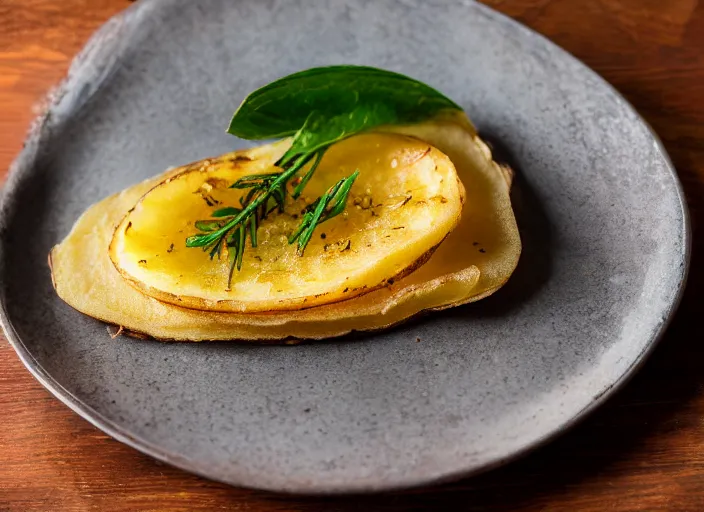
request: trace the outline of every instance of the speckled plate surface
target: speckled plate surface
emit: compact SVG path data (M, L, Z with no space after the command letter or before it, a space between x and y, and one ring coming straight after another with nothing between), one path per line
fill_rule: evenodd
M680 185L662 146L631 107L596 75L545 39L480 5L466 1L378 1L142 0L103 27L77 60L43 118L38 121L4 188L0 229L0 284L2 320L7 336L33 375L70 407L109 434L157 458L202 475L231 484L302 493L382 490L446 480L486 470L546 441L595 407L636 369L664 330L684 287L689 251L689 228ZM277 77L307 67L338 63L368 64L403 72L432 84L460 103L518 175L513 197L524 246L519 269L506 287L489 299L414 322L386 333L296 346L246 346L229 343L173 344L109 337L104 325L67 307L53 292L45 257L89 204L168 167L244 146L223 132L231 114L247 92Z

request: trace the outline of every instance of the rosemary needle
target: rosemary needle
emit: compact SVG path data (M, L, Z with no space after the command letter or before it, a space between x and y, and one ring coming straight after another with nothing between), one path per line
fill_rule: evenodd
M230 188L249 189L240 201L242 208L224 207L212 212L213 220L199 220L194 224L202 233L189 237L186 241L187 247L201 247L205 250L210 250L210 258L221 257L223 246L227 247L230 266L228 286L230 286L235 268L241 270L246 240L248 234L252 248L257 246L257 230L260 222L276 209L284 211L287 183L309 162L315 158L311 166L293 191L292 197L298 198L317 169L325 152L325 147L312 154L301 155L289 167L278 173L274 173L245 176L233 183ZM318 225L338 215L344 211L351 187L359 174L358 170L351 175L340 180L309 206L299 226L289 239L290 244L297 242L297 253L302 256Z

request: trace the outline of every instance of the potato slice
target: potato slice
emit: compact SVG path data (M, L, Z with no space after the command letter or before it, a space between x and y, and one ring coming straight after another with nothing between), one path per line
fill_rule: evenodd
M127 334L142 335L164 340L255 340L318 339L342 335L349 332L387 328L425 311L441 309L474 301L490 295L506 282L515 268L521 251L521 244L509 198L510 174L493 162L490 152L464 116L403 127L394 127L389 130L414 136L431 144L450 157L467 192L460 223L443 242L424 266L397 282L350 300L295 312L240 314L197 311L162 303L141 293L127 283L113 266L107 251L115 227L143 194L177 170L136 185L93 206L83 214L65 240L53 249L50 256L54 286L59 296L74 308L97 319L122 327Z
M227 257L211 259L203 249L185 247L185 238L199 232L193 225L197 219L208 219L215 208L238 205L246 190L228 188L241 176L278 172L274 164L289 146L288 142L262 146L255 151L241 151L189 165L183 171L163 181L141 198L116 230L110 249L111 259L121 274L144 293L164 302L205 311L252 312L295 310L348 299L382 286L390 279L398 279L426 261L434 249L459 222L464 191L450 159L423 141L406 136L388 133L373 133L354 136L335 145L327 151L301 198L293 200L289 194L285 213L274 212L259 225L257 248L247 242L241 270L233 272L232 283L228 286L229 263ZM288 236L297 229L303 209L339 180L352 174L357 169L361 172L351 189L347 211L318 227L303 255L297 255L296 246L288 243Z

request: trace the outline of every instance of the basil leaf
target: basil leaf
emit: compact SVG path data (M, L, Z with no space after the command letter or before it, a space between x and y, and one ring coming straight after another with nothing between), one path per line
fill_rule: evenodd
M390 119L394 119L394 113L389 107L383 104L373 104L369 105L358 105L355 110L345 114L329 117L318 111L311 112L302 128L296 133L291 146L276 165L283 166L302 155L312 153L325 148L330 145L354 134L384 124L388 124Z
M397 73L371 67L344 65L309 69L277 80L255 91L247 97L235 113L227 130L230 134L249 140L274 139L294 135L308 123L311 112L316 111L316 119L330 119L362 110L372 112L369 118L363 122L364 114L358 114L353 124L369 129L384 124L400 124L416 122L433 116L443 110L462 110L457 104L426 84ZM337 121L339 131L343 123Z

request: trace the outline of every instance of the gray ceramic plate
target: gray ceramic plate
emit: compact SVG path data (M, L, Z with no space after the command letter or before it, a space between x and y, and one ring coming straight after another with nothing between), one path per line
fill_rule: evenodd
M63 402L107 433L150 455L191 471L231 484L297 492L333 492L389 489L456 478L490 468L537 445L574 423L620 385L647 356L672 314L685 282L689 242L687 216L678 179L660 144L632 108L600 78L543 38L482 6L468 1L376 1L142 0L101 30L76 62L29 139L4 189L0 243L2 318L6 334L31 372ZM223 133L230 115L247 92L277 77L303 68L336 63L368 64L396 70L433 84L463 105L485 135L519 171L514 201L525 249L519 267L508 286L488 300L424 319L386 333L292 347L246 346L226 343L176 344L109 338L105 326L65 306L53 292L45 257L51 246L64 237L81 212L95 201L173 165L227 151L246 144Z

